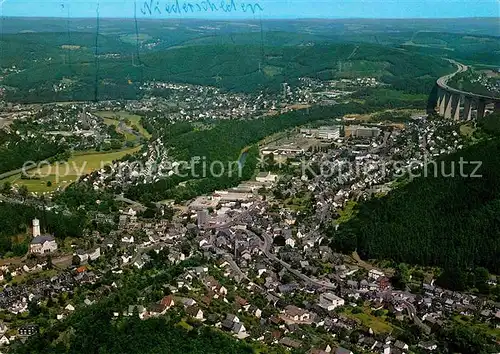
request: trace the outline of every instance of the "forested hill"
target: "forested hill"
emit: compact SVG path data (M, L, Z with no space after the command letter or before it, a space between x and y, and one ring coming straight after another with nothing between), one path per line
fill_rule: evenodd
M500 139L496 138L468 148L445 158L438 163L438 177L434 177L435 167L429 164L427 177L420 177L380 198L375 198L360 205L356 217L341 225L337 231L329 230L334 248L347 252L357 251L362 258L377 259L391 259L395 261L416 264L438 266L450 271L463 270L478 266L485 267L496 274L500 273L500 191ZM482 165L476 173L483 176L479 178L460 177L460 157L465 161L481 161ZM454 163L456 177L443 177L440 172L443 162L445 167L445 173L449 174ZM470 175L477 166L471 164L463 166L464 174Z
M67 43L66 34L58 33L37 33L33 34L9 34L0 39L0 46L5 47L0 67L15 67L19 70L6 75L2 83L7 89L5 95L7 100L15 102L37 102L124 99L139 99L145 94L140 88L143 81L165 81L217 86L222 89L241 92L280 91L284 81L294 85L300 77L310 77L324 80L344 78L375 77L396 89L411 93L429 94L438 77L453 71L453 65L437 56L422 55L407 50L372 44L337 43L319 42L289 46L277 45L272 41L258 44L213 44L200 39L195 45L172 47L164 50L146 51L140 55L140 66L132 58L136 49L128 43L123 43L123 37L108 34L100 43L98 60L94 60L94 51L90 42L93 37L88 33L79 33L71 35L71 41ZM299 34L289 34L290 39L301 38ZM54 90L59 86L66 88Z

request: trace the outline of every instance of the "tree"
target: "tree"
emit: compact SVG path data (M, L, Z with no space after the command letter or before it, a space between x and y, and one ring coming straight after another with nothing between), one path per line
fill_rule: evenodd
M18 191L19 195L24 199L22 200L26 199L29 193L28 188L24 185L20 186L20 187Z
M74 255L72 259L72 265L76 266L80 266L81 260L80 262L80 257L78 255Z
M53 268L52 257L51 255L48 255L47 259L47 263L46 267L47 269L51 269Z
M51 187L52 186L52 182L50 180L48 181L47 181L46 185L47 187Z
M11 182L7 181L3 184L1 191L2 194L9 194L11 191L12 187Z
M488 282L490 277L489 273L487 269L483 267L477 267L474 271L475 286L479 291L481 293L488 293L489 291L489 286Z
M443 273L439 276L437 280L437 284L443 287L448 288L452 290L458 291L462 291L466 289L466 276L465 272L461 269L455 266L451 266L444 269Z
M35 317L37 316L41 313L41 309L39 305L38 305L36 301L30 301L28 304L28 310L31 317Z
M410 279L410 274L409 269L407 265L403 263L401 263L396 267L396 271L392 279L393 286L396 288L405 290L406 286Z

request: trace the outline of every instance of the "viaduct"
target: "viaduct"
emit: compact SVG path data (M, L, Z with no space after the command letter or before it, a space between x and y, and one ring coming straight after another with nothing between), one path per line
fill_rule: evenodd
M480 119L485 116L486 108L490 105L495 112L500 112L500 98L476 94L459 90L451 87L447 85L447 81L455 75L468 70L467 66L457 62L450 60L453 63L457 65L458 69L456 72L442 77L437 80L438 94L437 105L436 109L438 113L448 119L460 120L469 120L473 118L473 111L476 119Z

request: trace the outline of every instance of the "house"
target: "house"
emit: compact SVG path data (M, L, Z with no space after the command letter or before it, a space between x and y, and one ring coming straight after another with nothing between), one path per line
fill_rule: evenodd
M123 265L124 264L125 264L129 263L132 258L132 256L122 255L121 257Z
M255 269L257 272L257 277L259 277L259 279L262 275L263 274L267 271L267 267L266 266L262 264L258 264L255 268Z
M232 314L227 314L225 319L221 324L222 328L231 331L235 332L236 334L243 331L243 329L246 333L246 330L243 325L243 327L237 326L239 327L235 328L235 325L240 323L239 319L236 315ZM235 329L237 330L236 332L233 330Z
M289 305L285 307L285 308L282 312L282 319L286 322L311 322L311 315L306 311L293 305Z
M78 249L74 255L75 255L79 257L80 263L83 263L88 261L88 255L84 250Z
M260 172L256 177L256 181L262 183L272 183L276 181L278 177L277 175L273 174L270 172Z
M193 306L197 303L196 302L194 299L190 298L178 298L179 302L182 303L182 304L185 308Z
M43 254L50 253L56 251L58 247L54 237L50 235L40 235L36 237L31 241L30 246L29 252L33 254Z
M161 304L162 303L153 303L155 304L151 304L148 308L148 312L151 317L157 317L166 313L167 308L166 306Z
M124 236L121 238L121 242L126 243L130 243L130 244L134 243L134 236Z
M239 322L235 322L232 329L232 332L238 335L244 333L246 333L246 328L245 328L243 323Z
M395 347L403 351L403 350L405 351L409 349L409 346L405 343L399 340L397 340L394 344Z
M327 292L320 295L319 301L318 305L322 308L328 311L331 311L340 306L343 306L345 303L344 299L341 298L332 293Z
M5 334L8 330L8 328L3 322L1 323L0 324L0 335L1 335Z
M191 306L186 309L186 313L192 317L200 321L203 321L204 319L204 315L202 310L197 306Z
M19 328L18 331L19 336L28 337L39 333L39 326L35 324L26 324L28 325L24 325Z
M88 257L91 261L95 260L99 258L101 254L100 251L100 247L97 247L92 250L88 252Z
M286 237L285 235L285 245L290 246L292 248L296 247L295 246L295 241L292 236Z
M108 248L109 249L113 248L114 244L113 240L109 239L105 239L102 244L104 246Z
M166 309L170 309L173 305L174 307L174 300L172 295L167 295L169 296L165 296L160 302L160 304L166 307Z
M302 344L300 341L294 340L288 337L284 337L278 342L281 344L287 347L296 349L300 347Z
M75 311L75 307L73 305L69 304L65 307L65 310L73 312L71 311Z
M430 341L428 342L422 342L417 345L421 348L422 348L427 351L431 351L436 350L438 346L437 346L436 342Z
M382 272L376 269L371 269L368 273L368 277L374 280L378 280L380 278L385 276L386 275Z
M5 346L10 344L10 342L8 338L4 335L2 335L0 339L0 346Z

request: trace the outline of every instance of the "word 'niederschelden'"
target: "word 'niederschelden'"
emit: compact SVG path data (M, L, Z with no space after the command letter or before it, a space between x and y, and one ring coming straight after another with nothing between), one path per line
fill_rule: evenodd
M233 0L228 1L222 0L220 2L207 0L195 2L180 2L177 0L173 3L166 4L162 7L159 1L149 0L151 1L145 1L141 9L142 15L160 15L165 14L169 15L176 14L186 14L202 12L207 12L228 13L241 11L246 13L250 13L254 14L259 11L264 11L261 5L257 3L251 3L241 2L237 3Z

